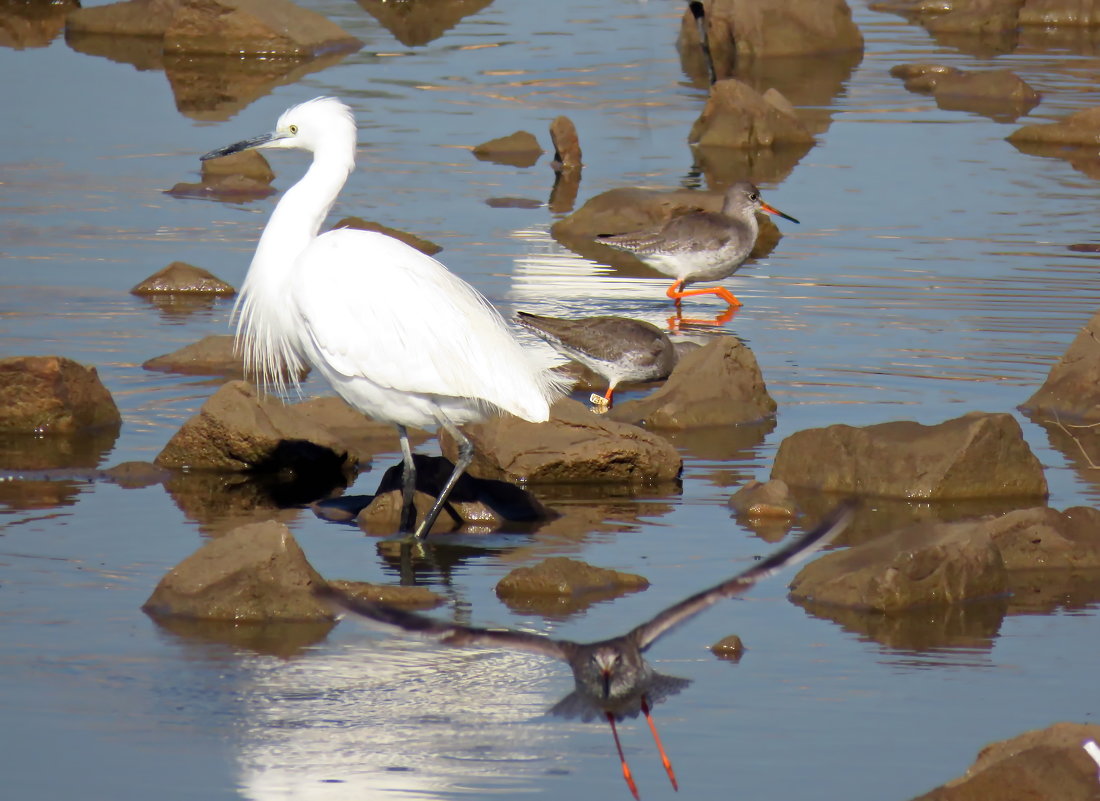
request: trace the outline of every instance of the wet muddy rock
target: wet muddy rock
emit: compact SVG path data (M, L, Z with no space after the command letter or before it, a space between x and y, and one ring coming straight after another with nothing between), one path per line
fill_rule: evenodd
M313 596L311 588L325 582L309 563L289 530L282 524L271 521L242 526L208 542L172 569L160 582L142 609L153 617L180 617L254 623L273 621L320 621L333 619L333 613Z
M1009 739L992 743L983 748L964 775L911 800L916 801L986 801L991 798L1006 801L1092 801L1097 798L1097 766L1081 746L1087 740L1100 741L1100 725L1068 722L1060 722L1043 729L1030 731Z
M210 375L244 378L244 362L234 349L234 337L230 335L210 335L197 342L187 345L173 352L149 359L142 364L143 369L152 371L178 373L188 375Z
M944 527L915 526L842 551L825 554L802 569L790 585L790 597L796 601L892 613L915 607L944 605L1004 594L1008 588L1004 559L988 533Z
M920 64L903 64L891 69L891 75L904 79L906 88L915 92L931 93L939 107L948 110L970 111L988 116L996 120L1009 122L1029 112L1041 99L1040 94L1015 74L1007 70L965 71L940 65Z
M476 454L470 468L471 474L511 481L528 481L532 483L620 483L625 484L656 483L675 480L680 474L682 461L676 449L666 440L641 428L595 415L577 401L563 398L552 406L550 420L544 423L533 423L508 415L465 426L464 431L474 445ZM458 457L454 440L444 433L440 437L444 455L453 460Z
M334 225L332 229L349 228L377 232L398 240L429 256L433 256L443 249L440 245L409 232L389 227L377 222L365 220L359 217L350 216L342 219Z
M704 0L706 35L718 78L728 77L740 61L756 57L813 55L863 49L863 38L845 0ZM698 49L701 45L697 24L690 11L685 11L677 44L681 52Z
M157 38L165 53L209 54L274 58L306 58L330 51L358 49L362 43L325 17L285 0L130 0L109 5L80 9L67 18L66 35L92 34Z
M1087 422L1100 422L1100 311L1089 320L1077 335L1062 357L1051 369L1041 388L1020 407L1038 418L1052 418L1059 415L1069 419Z
M982 530L988 534L1001 552L1007 570L1100 570L1100 511L1089 507L1073 507L1061 512L1048 507L1035 507L1015 511L999 516L988 516L975 521L942 525L960 530L967 529Z
M745 647L740 636L733 634L725 637L710 646L710 650L720 659L736 663L740 661L745 651Z
M786 438L779 447L770 475L793 486L877 496L927 500L1005 497L1047 497L1047 486L1042 466L1025 442L1019 424L1011 415L974 412L931 427L903 420L864 427L841 425L801 431Z
M427 610L436 608L444 603L444 598L426 587L418 586L402 586L384 585L365 582L345 580L331 580L327 583L336 589L360 599L410 610Z
M564 557L556 557L547 559L532 567L515 568L497 583L496 594L514 611L528 611L549 616L567 614L582 610L593 603L646 589L650 583L642 576L591 566L584 562Z
M251 385L242 381L233 381L224 385L203 405L198 414L185 423L156 457L155 463L163 467L236 472L275 473L285 471L315 474L353 470L358 459L341 440L326 428L316 424L276 398L259 396Z
M610 419L641 425L653 429L681 430L690 428L754 422L774 415L777 405L768 392L760 369L751 351L735 337L720 337L700 348L689 352L679 361L664 385L645 398L625 402L613 407L607 415Z
M1028 125L1021 127L1006 138L1015 145L1047 145L1093 147L1100 143L1100 106L1076 112L1057 122Z
M17 356L0 359L0 433L25 434L70 434L86 431L117 431L121 424L121 415L110 393L101 382L95 367L87 367L62 356Z
M789 486L783 480L773 479L766 482L750 481L733 494L728 501L728 505L736 514L754 518L792 519L796 512L796 504L791 494Z
M218 278L208 271L182 261L176 261L145 279L130 290L131 294L142 296L165 294L204 295L215 296L232 296L237 293L234 287Z
M719 81L713 85L702 113L690 130L688 142L702 146L747 149L813 145L814 137L793 112L791 105L777 91L762 95L746 83L732 78Z
M267 197L276 191L272 185L275 175L269 164L262 154L254 150L248 150L201 162L201 183L178 183L166 193L178 197L195 197L234 202L240 202Z
M507 136L490 140L474 147L473 152L478 160L520 167L529 167L535 164L543 152L534 135L525 131L518 131Z

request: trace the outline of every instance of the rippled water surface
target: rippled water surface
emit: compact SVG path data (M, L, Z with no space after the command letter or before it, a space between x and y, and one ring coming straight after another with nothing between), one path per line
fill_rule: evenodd
M549 153L530 169L475 161L468 146L526 128L549 150L548 122L561 113L575 120L586 161L577 203L616 186L707 187L724 165L698 170L685 138L707 95L683 70L675 46L682 4L655 0L466 3L468 13L428 43L404 41L371 16L401 3L306 2L363 41L362 50L241 86L225 75L217 104L189 83L187 69L114 49L5 38L0 53L5 121L0 134L0 355L61 354L96 366L124 414L121 436L87 455L85 466L151 459L219 382L143 371L141 362L228 327L230 302L188 311L159 308L127 293L131 286L175 259L202 266L239 287L260 230L278 197L238 204L174 198L163 190L197 178L199 153L268 130L284 107L323 93L351 103L360 125L360 161L331 218L353 214L415 232L444 246L440 258L503 308L558 315L624 314L662 323L668 315L664 278L625 274L575 255L551 238ZM1019 124L937 107L930 97L908 93L888 69L907 60L1014 70L1044 95L1027 121L1051 120L1098 102L1093 44L1034 34L1008 55L933 41L922 29L853 2L867 44L862 60L770 66L769 76L815 126L816 147L759 179L768 200L797 218L773 253L725 282L746 304L726 327L750 345L780 406L775 426L732 436L681 436L684 484L625 498L560 500L611 522L582 537L525 536L424 578L452 601L437 614L585 640L621 633L675 600L726 577L775 546L732 521L724 500L744 480L767 477L779 441L808 426L910 419L932 424L974 410L1016 412L1100 303L1100 261L1067 246L1099 241L1100 197L1087 165L1023 154L1003 139ZM344 623L323 638L232 644L157 626L138 610L162 575L203 541L251 514L157 486L129 491L104 483L45 482L0 489L0 774L11 798L418 798L541 795L585 799L627 798L607 726L563 721L544 713L572 684L566 668L529 654L446 650ZM1096 721L1096 591L1055 592L1050 604L997 603L889 622L815 617L787 601L781 578L678 629L650 651L659 670L693 679L692 686L654 711L686 797L907 799L960 773L985 743L1059 720ZM508 610L492 590L507 570L552 554L646 575L650 589L560 620ZM358 530L321 521L306 509L263 512L286 522L323 575L395 583L399 577ZM1052 506L1096 505L1099 484L1071 450L1056 450L1043 428L1018 415L1029 443L1046 467ZM622 726L623 742L645 799L673 796L644 723ZM740 664L718 661L705 646L734 632L749 646ZM282 191L305 170L304 154L270 155ZM353 491L373 492L380 470L362 474ZM703 297L695 310L721 312Z

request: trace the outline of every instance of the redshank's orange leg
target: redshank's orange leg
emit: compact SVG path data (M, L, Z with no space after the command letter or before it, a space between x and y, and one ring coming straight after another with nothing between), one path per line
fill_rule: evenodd
M650 713L650 709L646 699L643 697L641 701L641 707L652 733L660 755L662 763L669 777L674 790L678 791L678 783L670 760L664 748Z
M677 281L670 286L666 291L666 295L670 298L676 301L678 307L682 297L693 296L705 294L714 294L720 297L733 307L738 307L744 304L725 288L720 286L716 287L692 289L690 290L683 289L683 281Z
M612 407L611 406L613 402L612 398L613 394L613 387L609 387L604 396L604 397L607 402L608 407Z
M620 758L623 776L634 798L638 801L641 799L635 782L624 755L618 735L614 715L610 712L605 712L606 716L612 731L615 744Z

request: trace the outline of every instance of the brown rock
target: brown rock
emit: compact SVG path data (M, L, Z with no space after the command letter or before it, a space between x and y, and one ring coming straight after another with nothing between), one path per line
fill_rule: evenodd
M377 222L367 221L359 217L351 216L342 219L334 225L332 229L351 228L377 232L396 239L412 247L429 256L433 256L443 249L440 245L411 233L383 225Z
M270 521L240 527L205 544L170 571L160 582L142 609L152 616L175 616L243 622L332 620L333 613L313 597L312 588L325 581L308 562L289 530L284 525Z
M674 480L679 474L683 463L675 448L665 440L640 428L594 415L576 400L563 399L553 405L549 422L532 423L510 416L502 416L464 427L464 431L475 446L475 456L470 468L472 474L488 478L537 483L653 483ZM440 438L444 454L453 460L458 456L454 441L444 432Z
M863 39L858 27L851 18L851 12L844 0L708 0L704 3L708 41L718 78L730 76L737 62L756 57L812 55L863 49ZM681 52L701 47L696 22L690 12L685 12L677 44Z
M255 150L248 150L201 162L201 183L179 183L165 193L179 197L197 197L238 202L266 197L276 191L271 185L275 175L269 164L262 154Z
M1100 143L1100 107L1094 107L1077 112L1056 122L1022 126L1007 137L1008 141L1017 145L1029 143L1068 146L1095 146Z
M107 5L84 8L75 11L66 18L66 38L72 34L98 34L102 35L146 37L162 39L181 0L128 0Z
M757 518L771 518L790 519L794 517L796 510L796 505L787 484L781 480L773 479L766 482L750 481L733 494L728 501L728 506L737 514Z
M162 484L171 477L171 472L148 462L134 461L127 461L103 470L105 477L123 488L134 489Z
M1018 23L1022 26L1034 25L1046 28L1054 26L1073 27L1093 27L1100 26L1100 9L1095 2L1079 2L1079 0L1024 0L1018 14Z
M357 460L328 429L313 423L279 400L269 397L259 398L252 386L242 381L231 381L223 386L204 404L199 413L184 424L155 459L156 464L164 467L207 470L276 472L281 470L326 471L351 469Z
M435 608L443 604L445 599L440 595L423 586L403 586L383 585L357 581L339 580L328 581L329 585L356 598L411 610L426 610Z
M244 377L244 366L241 358L234 350L234 337L230 335L210 335L197 342L185 346L175 351L148 360L142 364L143 369L162 372L170 372L191 375L219 375L240 378Z
M932 92L939 108L975 112L1002 121L1010 121L1028 112L1041 101L1040 95L1024 81L1008 70L964 71L949 67L923 64L919 65L900 65L891 70L891 75L904 78L907 90L921 92Z
M963 0L955 3L942 13L936 13L923 18L922 22L929 31L935 34L965 34L973 36L988 36L994 34L1014 32L1018 25L1018 12L1023 0Z
M473 148L474 156L480 160L520 167L529 167L536 163L542 151L535 136L525 131L518 131L507 136L487 141Z
M580 561L561 556L547 559L532 567L516 568L501 579L496 588L497 595L513 610L532 612L549 616L570 614L583 609L594 603L646 589L650 583L642 576L592 566Z
M860 428L843 425L797 432L782 441L770 475L791 485L829 491L914 499L954 499L996 497L1046 497L1047 487L1042 466L1024 441L1019 425L1011 415L974 412L931 427L903 420Z
M742 640L737 634L727 636L710 646L710 650L719 658L725 660L735 662L739 662L744 652L745 648Z
M964 775L912 800L915 801L987 801L992 798L1001 801L1092 801L1097 798L1097 766L1081 746L1085 740L1100 740L1100 725L1062 722L1040 730L1033 730L1009 739L987 745Z
M1100 421L1100 311L1089 320L1061 358L1051 369L1044 383L1020 408L1039 416L1062 416L1071 419L1089 422Z
M713 85L702 113L693 125L687 140L705 147L764 148L791 145L811 145L815 138L797 118L782 110L783 105L774 99L770 102L745 83L731 78L719 81Z
M111 395L101 382L94 367L86 367L72 360L58 356L18 356L0 359L0 432L24 434L70 434L78 431L118 429L121 424L121 416Z
M1007 570L1058 569L1083 569L1100 570L1100 511L1089 507L1073 507L1062 513L1047 506L1014 511L1000 516L983 518L973 524L987 532L1001 552Z
M361 462L379 453L392 453L399 450L399 441L396 429L392 424L376 421L351 406L338 396L325 396L304 401L288 407L304 421L327 430L340 442L342 447L358 456ZM409 426L407 430L411 446L415 446L430 439L430 433Z
M325 17L285 0L181 0L164 34L164 48L166 52L293 58L311 57L325 51L358 49L362 43Z
M580 167L582 163L582 156L578 137L575 126L571 119L565 116L557 116L550 125L550 135L555 148L554 165L556 170L567 167Z
M236 294L236 290L230 285L206 270L180 261L176 261L145 279L130 290L131 294L143 296L162 293L175 294L195 294L219 296L231 296Z
M775 414L777 406L767 391L760 369L751 351L735 337L720 337L681 358L664 385L651 394L641 399L624 402L612 408L607 416L614 420L638 424L655 429L682 429L705 426L729 425L756 421Z
M826 554L803 568L790 585L790 597L797 601L876 610L889 613L920 606L949 604L1002 594L1006 591L1006 573L1001 553L988 535L964 528L915 526L842 551Z

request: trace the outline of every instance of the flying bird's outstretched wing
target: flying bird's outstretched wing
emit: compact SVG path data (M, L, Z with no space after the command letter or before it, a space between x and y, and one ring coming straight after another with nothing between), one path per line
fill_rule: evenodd
M638 626L627 635L635 640L639 649L644 650L665 633L721 600L732 597L746 591L759 581L804 558L826 544L843 531L852 520L854 504L847 501L831 511L819 525L798 539L777 551L731 579L700 592L664 610L650 620Z
M384 604L356 597L328 585L321 585L312 591L318 598L343 610L349 611L375 622L434 639L444 644L456 647L482 645L532 652L568 662L573 652L574 644L567 641L558 641L544 636L508 629L492 629L469 627L444 621Z

